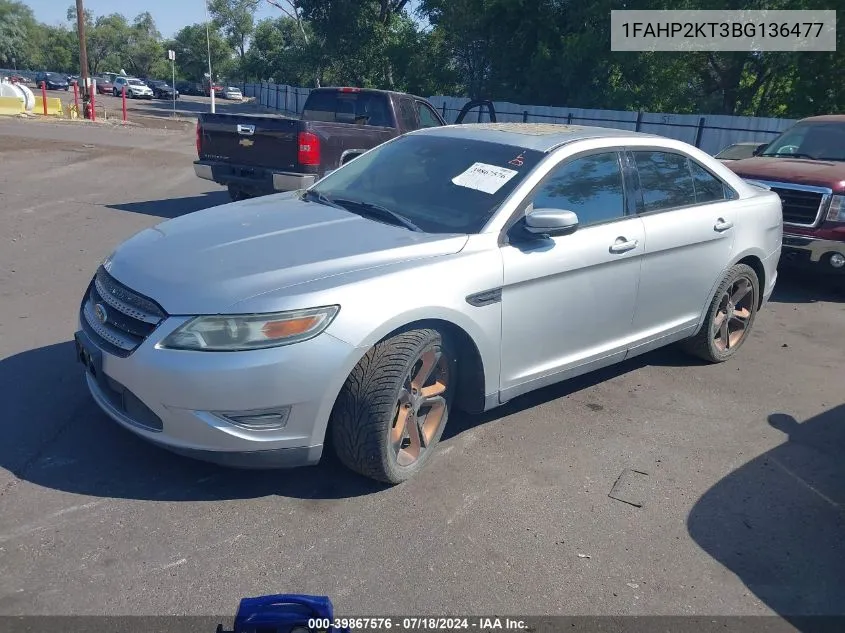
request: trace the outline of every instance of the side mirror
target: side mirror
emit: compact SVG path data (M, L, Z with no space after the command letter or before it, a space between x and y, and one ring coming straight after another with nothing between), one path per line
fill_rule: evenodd
M762 143L755 148L753 152L753 156L757 156L770 144L768 143Z
M573 232L577 229L579 222L578 216L573 211L546 208L532 209L524 218L524 228L530 233L536 235L547 235L551 236L567 234Z

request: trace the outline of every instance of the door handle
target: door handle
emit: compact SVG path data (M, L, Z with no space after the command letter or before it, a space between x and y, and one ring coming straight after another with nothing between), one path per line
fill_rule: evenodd
M638 240L628 240L623 237L619 237L614 244L610 245L610 253L622 253L627 252L634 249L638 247Z
M715 231L719 232L723 232L729 230L734 226L733 222L727 221L721 218L720 218L713 227Z

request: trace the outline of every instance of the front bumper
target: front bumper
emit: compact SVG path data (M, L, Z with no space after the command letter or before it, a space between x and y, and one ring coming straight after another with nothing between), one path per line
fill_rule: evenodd
M101 353L102 363L97 376L86 370L88 388L94 400L106 414L123 427L151 442L179 454L238 468L283 468L315 464L320 460L325 432L334 401L356 360L355 348L326 333L305 342L271 349L242 352L199 352L164 349L156 346L164 337L188 319L184 317L170 317L128 357L120 358L98 349L84 332L78 332L85 343ZM288 410L288 415L283 427L271 430L253 430L238 426L217 412L238 413L257 410Z
M845 258L845 242L814 238L804 235L790 234L784 233L781 261L785 264L800 267L805 267L831 274L845 274L845 267L835 268L829 264L831 255L838 253Z
M250 193L261 195L279 192L295 191L307 188L314 184L318 178L318 174L311 174L279 172L255 166L241 165L211 161L194 161L195 174L200 178L213 181L219 184L227 186L231 185Z

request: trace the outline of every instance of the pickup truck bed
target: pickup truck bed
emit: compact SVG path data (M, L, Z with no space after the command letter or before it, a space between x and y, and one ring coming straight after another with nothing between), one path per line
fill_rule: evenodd
M297 119L274 115L200 114L197 125L197 144L198 160L194 162L196 176L227 186L233 199L306 188L328 172L382 143L411 130L447 124L435 109L423 99L402 93L352 88L320 88L310 93L301 118ZM489 107L491 120L495 120L495 113L490 102L474 102L466 106L459 120L473 107Z

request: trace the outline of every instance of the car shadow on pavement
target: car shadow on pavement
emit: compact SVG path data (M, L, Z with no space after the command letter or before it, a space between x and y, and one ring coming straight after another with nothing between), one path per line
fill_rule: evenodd
M229 469L179 456L152 445L111 421L93 402L84 384L84 369L76 362L74 344L69 341L16 354L0 361L0 377L9 423L0 426L0 466L18 479L44 487L87 496L166 501L202 501L257 498L273 495L304 499L337 499L372 494L388 487L345 470L327 448L319 465L291 470L255 471ZM699 362L671 347L528 394L484 415L474 416L454 414L443 435L444 441L466 430L514 413L564 396L646 365L685 366Z
M783 443L753 459L720 480L699 499L687 517L689 535L706 552L742 581L759 599L803 633L820 630L822 621L802 620L800 616L845 615L845 444L845 404L800 423L789 415L777 413L768 417L769 424L784 436Z
M258 498L274 495L305 499L337 499L364 495L383 490L385 486L349 472L333 459L325 459L317 466L292 470L256 471L230 469L179 456L152 445L112 422L94 403L85 386L83 366L76 362L74 344L70 341L28 351L0 360L0 395L4 404L4 424L0 425L0 467L18 479L48 488L87 496L164 501L203 501Z
M224 190L207 192L197 196L115 204L106 205L108 208L170 219L208 208L221 205L231 201L228 192Z
M708 364L703 361L684 352L676 346L667 346L608 367L593 371L528 393L518 397L497 408L479 415L468 415L461 412L451 415L442 436L444 441L473 428L541 405L567 396L644 367L649 366L678 367L702 366Z
M805 271L787 267L778 270L778 281L770 301L782 303L813 303L822 301L827 302L845 302L845 276L839 277L818 275Z

